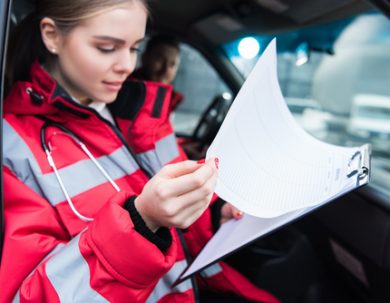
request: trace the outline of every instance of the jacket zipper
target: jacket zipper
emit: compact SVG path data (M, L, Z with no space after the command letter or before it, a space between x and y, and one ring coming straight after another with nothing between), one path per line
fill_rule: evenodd
M117 126L101 116L95 109L85 107L77 103L78 102L70 101L75 105L81 109L89 111L97 116L97 118L109 126L124 145L139 167L149 180L153 177L149 172L144 169L140 162L137 158L135 153L129 145L123 135L120 131ZM192 259L189 253L188 247L180 229L176 228L177 233L182 246L187 263L190 264ZM200 303L199 296L199 292L197 283L194 276L190 278L194 295L194 303ZM114 121L115 123L115 118Z

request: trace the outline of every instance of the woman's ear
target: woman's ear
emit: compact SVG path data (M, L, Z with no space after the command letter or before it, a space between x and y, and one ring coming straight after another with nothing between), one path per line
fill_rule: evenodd
M53 54L57 54L59 52L61 44L61 34L58 28L55 23L51 18L46 17L41 20L40 24L40 28L42 40L48 51Z

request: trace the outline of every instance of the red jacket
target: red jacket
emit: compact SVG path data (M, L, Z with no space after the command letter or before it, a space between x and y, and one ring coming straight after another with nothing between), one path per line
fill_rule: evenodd
M130 215L122 206L128 197L139 194L149 177L165 164L185 159L176 144L168 116L171 87L141 82L127 82L110 110L116 121L117 127L104 119L94 110L74 102L38 64L33 64L30 82L18 82L4 102L4 164L5 238L3 256L0 272L0 302L126 302L194 302L191 281L185 281L172 289L171 284L182 271L187 264L179 238L175 230L171 228L172 244L163 251L135 230ZM267 302L278 302L273 296L255 287L245 278L222 262L204 272L210 285L222 291L233 291L250 299ZM210 212L206 211L185 234L190 252L195 254L211 236ZM57 127L48 126L42 135L42 126L49 120L58 123L76 134L120 188L118 193L82 149ZM41 143L41 135L50 148L60 176L76 209L84 216L94 218L92 222L81 221L71 209L48 162Z

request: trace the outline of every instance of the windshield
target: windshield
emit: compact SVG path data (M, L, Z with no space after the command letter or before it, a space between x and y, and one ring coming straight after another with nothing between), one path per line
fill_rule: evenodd
M329 143L348 146L355 146L371 142L373 152L372 165L372 183L390 191L390 86L388 82L390 78L390 20L378 12L371 12L330 23L276 35L278 54L278 76L281 89L291 113L302 126L314 136ZM246 77L267 45L275 36L253 36L259 45L257 55L251 58L241 51L244 37L228 43L222 47L234 66Z

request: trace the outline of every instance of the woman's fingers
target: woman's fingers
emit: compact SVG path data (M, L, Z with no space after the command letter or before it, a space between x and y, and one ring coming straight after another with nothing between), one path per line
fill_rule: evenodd
M227 203L223 205L221 209L221 216L220 223L221 225L231 219L241 219L243 215L243 212L238 209L231 204L229 203Z
M165 186L165 191L169 191L168 195L169 194L176 196L180 196L203 187L211 179L216 179L217 171L214 160L210 158L206 163L202 164L197 164L198 168L190 173L184 174L166 181Z
M174 198L168 207L169 211L167 212L173 217L175 216L180 217L185 217L193 215L193 212L199 209L203 210L208 207L209 204L213 195L216 182L216 175L212 176L214 177L208 179L202 186L184 194Z
M202 202L208 204L210 201L214 192L214 190L216 182L216 177L213 177L208 180L202 187L198 188L197 189L186 193L177 197L175 201L176 205L180 208L180 210L188 209L190 207L194 204L201 204Z
M207 207L213 194L217 178L217 171L215 159L211 159L203 164L199 164L193 161L185 161L180 163L168 165L164 168L145 185L142 192L135 201L137 210L141 215L148 226L154 229L159 226L166 226L187 227L199 217Z
M198 200L197 203L193 203L187 207L185 208L184 208L173 217L172 216L171 221L172 225L181 228L186 228L192 224L192 223L198 219L207 208L211 199L211 196L210 199L208 199Z
M176 178L180 176L189 174L193 172L198 169L202 165L195 161L187 160L188 161L184 161L172 164L167 165L162 168L158 174L160 177L169 179Z

